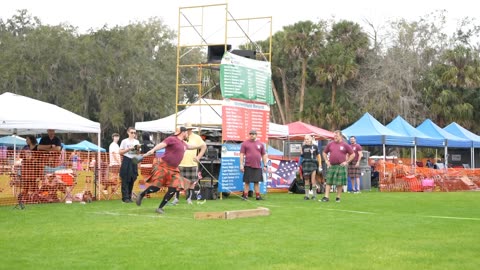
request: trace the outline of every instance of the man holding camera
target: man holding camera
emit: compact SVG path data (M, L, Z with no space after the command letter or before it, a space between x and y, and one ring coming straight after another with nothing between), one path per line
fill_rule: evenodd
M138 175L138 169L137 162L134 160L140 152L141 148L140 143L136 138L136 131L132 126L127 129L128 138L121 141L119 154L124 156L123 157L120 169L122 200L125 203L132 203L132 195L134 183Z

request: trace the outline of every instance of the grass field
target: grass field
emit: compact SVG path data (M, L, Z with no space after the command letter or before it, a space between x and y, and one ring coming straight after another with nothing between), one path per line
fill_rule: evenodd
M141 207L131 204L124 204L119 201L100 201L85 205L76 203L70 205L60 204L27 205L25 210L14 209L11 205L0 207L0 269L354 269L478 269L480 262L480 192L424 193L393 193L366 192L359 194L344 194L341 203L330 202L304 201L302 195L281 193L268 194L265 201L243 201L234 195L222 200L208 201L204 204L187 205L183 199L178 206L166 206L164 216L153 212L160 202L159 198L145 199ZM260 206L271 209L271 216L224 220L197 220L193 218L195 212L252 209Z

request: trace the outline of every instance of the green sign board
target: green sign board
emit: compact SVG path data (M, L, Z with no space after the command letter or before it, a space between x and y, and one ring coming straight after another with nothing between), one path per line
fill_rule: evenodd
M272 92L271 77L271 66L270 62L254 60L226 52L222 59L220 69L220 85L223 98L234 98L253 101L264 102L271 105L275 103Z

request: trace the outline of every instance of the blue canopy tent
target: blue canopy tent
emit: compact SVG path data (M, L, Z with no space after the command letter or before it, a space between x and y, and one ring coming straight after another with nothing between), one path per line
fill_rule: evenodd
M99 148L100 152L106 152L106 150L105 149L100 147L100 149L97 145L85 140L76 144L66 145L64 145L64 149L72 150L89 151L98 151Z
M448 147L455 148L470 148L472 143L468 140L460 138L442 129L430 120L430 119L426 119L423 123L419 125L416 129L431 137L441 139L445 139L445 155L444 159L446 164L444 165L448 165Z
M412 155L413 160L412 161L412 165L416 159L417 146L424 147L445 147L445 139L435 138L430 137L422 132L416 129L400 116L398 116L385 126L394 131L406 136L410 136L414 137L415 142L414 151L414 155Z
M477 135L471 132L455 122L452 122L452 123L445 127L444 130L452 134L461 138L469 140L472 142L471 149L471 160L472 168L475 168L474 149L475 148L480 148L480 136Z
M11 146L18 146L22 147L26 145L26 139L15 135L11 135L9 136L5 136L0 138L0 145Z
M406 136L391 130L383 125L377 120L367 112L358 120L353 124L342 131L347 137L355 136L357 142L361 145L368 145L375 146L382 145L383 149L383 153L384 161L386 158L386 152L385 145L396 146L401 146L414 147L415 140L413 136Z
M358 143L362 145L380 145L403 146L414 147L414 136L409 136L403 135L392 130L386 127L379 122L372 116L367 112L358 120L353 124L342 131L342 133L349 137L351 136L355 136Z

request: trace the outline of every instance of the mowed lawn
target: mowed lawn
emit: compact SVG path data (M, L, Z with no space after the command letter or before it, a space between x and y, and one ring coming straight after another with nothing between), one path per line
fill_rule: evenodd
M305 201L301 194L272 193L267 195L265 201L243 201L235 195L219 200L210 200L202 204L186 205L184 198L178 206L166 206L164 215L159 215L154 212L161 198L145 199L142 206L122 203L118 200L88 203L27 205L25 210L15 209L11 206L0 206L0 269L479 269L480 262L480 192L422 193L396 193L364 192L360 194L344 194L340 203L333 202ZM194 212L252 209L265 207L270 209L272 215L228 220L194 220Z

